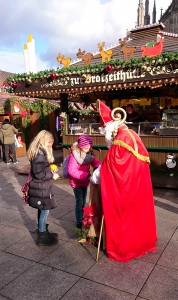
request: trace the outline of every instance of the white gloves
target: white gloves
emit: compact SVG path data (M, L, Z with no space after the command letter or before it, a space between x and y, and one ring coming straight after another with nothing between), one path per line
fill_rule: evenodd
M101 165L96 169L95 170L90 178L90 181L94 184L100 184L100 175Z

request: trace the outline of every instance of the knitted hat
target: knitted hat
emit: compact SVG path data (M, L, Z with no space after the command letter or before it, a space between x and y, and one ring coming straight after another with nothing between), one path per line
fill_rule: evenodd
M78 147L82 149L83 148L90 146L91 147L93 146L93 142L90 136L86 135L80 135L78 139Z
M98 101L99 108L100 118L101 116L100 121L100 123L102 127L108 123L113 121L113 120L111 116L111 109L107 106L101 101L98 98L97 102Z

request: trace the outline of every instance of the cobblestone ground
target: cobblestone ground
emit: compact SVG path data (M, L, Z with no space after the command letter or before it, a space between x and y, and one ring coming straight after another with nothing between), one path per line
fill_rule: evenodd
M48 220L50 230L59 234L59 244L49 247L36 247L36 210L31 208L22 201L21 187L25 182L29 164L26 158L19 158L20 162L18 165L8 165L0 163L0 278L0 300L11 299L15 300L32 299L48 299L52 300L65 299L92 299L113 300L117 299L124 300L142 299L159 300L178 300L178 289L177 285L178 279L178 191L174 189L154 189L158 234L158 246L156 252L127 263L120 263L109 260L101 250L99 262L95 262L96 248L92 245L85 244L81 245L77 241L74 229L75 223L73 194L67 180L61 178L56 181L54 185L55 194L58 205L56 209L50 211ZM59 152L55 157L58 164L63 160ZM61 174L61 167L59 173Z

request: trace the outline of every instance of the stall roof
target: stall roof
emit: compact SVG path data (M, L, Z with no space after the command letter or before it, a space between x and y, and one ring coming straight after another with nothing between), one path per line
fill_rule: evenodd
M158 23L150 25L145 25L141 27L137 27L133 29L130 30L130 38L126 39L125 43L125 47L130 47L135 46L136 48L134 52L134 58L141 58L142 56L141 46L143 46L150 42L152 42L156 41L157 37L158 34L162 33L164 36L164 45L162 53L166 53L178 51L178 34L171 33L167 32L164 32L164 28L165 26L161 23ZM116 59L120 58L122 60L124 59L124 55L121 50L121 41L118 40L118 44L107 48L106 50L110 49L114 52L113 53L112 59ZM101 57L100 52L96 52L98 53L95 53L93 59L91 60L91 64L101 63ZM81 59L71 64L73 66L79 65L83 65L83 61Z
M0 92L0 109L2 109L4 107L5 101L9 99L9 100L12 99L16 98L18 102L19 99L20 101L27 100L28 100L30 104L31 103L35 102L38 99L34 98L24 97L19 97L14 94L8 93L4 93ZM49 103L55 106L60 108L61 107L60 102L61 101L49 100L51 99L47 100L48 102ZM40 100L42 100L41 98Z
M68 95L69 101L74 101L78 102L82 94L84 98L88 94L94 93L107 92L115 90L143 88L153 89L172 84L178 84L178 35L172 33L164 32L164 25L160 22L159 24L147 25L143 27L139 27L131 30L131 38L127 39L119 40L118 45L111 47L113 53L112 60L101 63L101 52L96 53L91 61L90 65L84 66L84 62L81 60L72 64L67 68L57 69L54 74L54 70L36 73L30 78L31 75L25 74L13 78L12 87L16 78L15 86L13 90L16 95L22 96L51 99L58 101L62 99L67 99L65 95ZM158 41L158 37L162 39L162 48L160 52L155 54L150 57L143 55L143 47L152 48L146 45L157 45ZM133 47L132 59L128 56L123 56L130 53L123 52L129 50ZM51 75L55 75L53 79ZM109 69L107 68L109 64Z
M2 86L5 79L9 77L11 77L15 74L10 72L0 70L0 89L1 87Z

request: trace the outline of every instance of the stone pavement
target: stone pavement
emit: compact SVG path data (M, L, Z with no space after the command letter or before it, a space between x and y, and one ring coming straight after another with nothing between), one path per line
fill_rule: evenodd
M174 189L154 189L154 194L157 218L158 240L158 245L156 253L147 255L127 263L121 263L110 260L101 251L99 261L95 262L96 247L87 244L83 246L77 242L74 230L75 221L74 210L74 197L67 180L59 179L55 182L54 186L58 207L50 212L48 220L51 231L59 232L59 244L49 247L37 247L35 243L36 239L36 210L31 208L21 200L21 188L27 177L18 173L29 168L27 158L19 158L20 164L12 166L0 163L0 278L0 300L10 299L17 300L37 299L64 300L70 299L126 300L142 299L157 300L178 300L178 191ZM62 155L56 156L59 163L62 159Z

